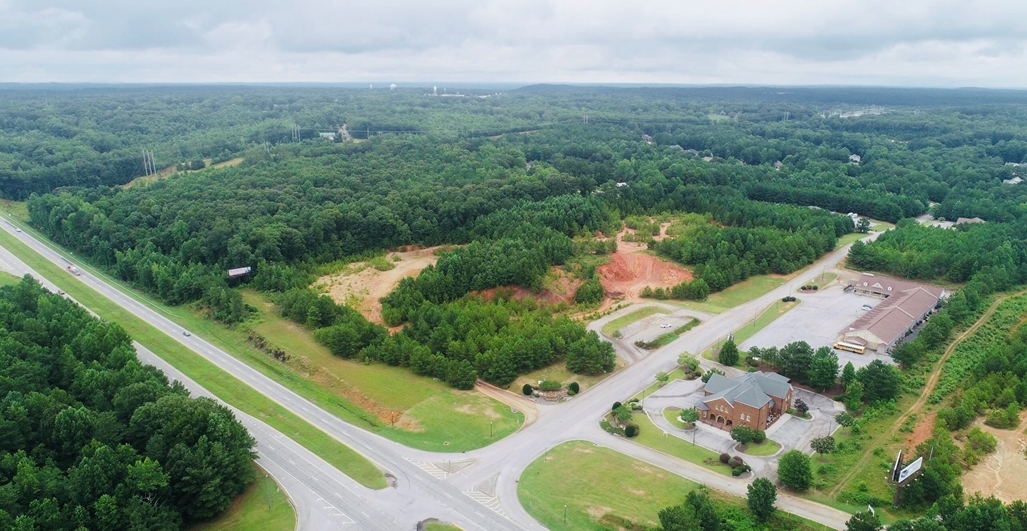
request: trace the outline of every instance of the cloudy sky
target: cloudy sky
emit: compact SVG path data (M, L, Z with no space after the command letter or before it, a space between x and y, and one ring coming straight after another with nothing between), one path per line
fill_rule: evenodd
M960 87L965 86L1027 88L1027 0L477 0L391 1L387 0L0 0L0 82L393 82L397 83L488 82L839 84Z

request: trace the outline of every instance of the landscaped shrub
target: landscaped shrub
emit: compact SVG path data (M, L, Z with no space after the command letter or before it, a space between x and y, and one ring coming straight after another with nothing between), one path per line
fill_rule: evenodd
M634 411L641 411L643 408L641 404L637 402L632 402L631 405L631 410Z
M522 388L522 392L524 396L529 396L533 393L533 389L531 385L529 384L524 384Z
M797 299L793 296L786 296L781 299L783 303L784 302L792 302L796 300Z
M539 385L539 389L544 392L549 392L556 391L562 388L562 384L558 381L546 379L542 381Z
M766 441L766 435L764 431L760 430L754 430L752 438L752 442L756 444L760 444Z
M580 387L578 383L576 382L571 382L568 386L568 394L573 395L577 395L580 391Z
M731 457L728 453L721 453L719 457L721 463L725 464L729 464L728 463Z
M732 476L736 477L751 470L751 467L748 465L742 465L737 467L732 468Z
M631 438L636 436L639 434L640 430L639 426L635 424L627 424L624 430L625 436Z
M611 411L617 409L623 405L621 402L617 401L615 402L614 402L612 406Z
M727 464L733 468L741 467L744 463L743 459L738 456L732 456L729 460Z

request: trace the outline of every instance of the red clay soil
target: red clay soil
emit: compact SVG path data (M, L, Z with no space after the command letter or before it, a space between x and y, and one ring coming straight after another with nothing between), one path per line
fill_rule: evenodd
M932 411L918 422L913 431L906 437L905 444L906 451L914 451L918 445L931 438L933 431L936 414L936 412Z
M641 251L633 251L625 252L618 250L611 258L611 262L596 269L608 297L636 299L644 287L648 286L654 288L668 288L693 279L692 273L683 267L660 259Z
M583 284L582 280L569 277L563 270L553 266L551 273L555 276L555 280L550 282L547 286L538 291L534 291L520 286L510 286L490 289L477 292L488 300L493 299L499 290L504 290L510 292L512 299L521 300L528 297L532 297L538 302L555 305L563 302L573 304L574 295L578 287Z

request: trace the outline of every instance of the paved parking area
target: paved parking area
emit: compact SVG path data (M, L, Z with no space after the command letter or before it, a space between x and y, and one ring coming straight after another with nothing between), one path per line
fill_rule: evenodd
M841 285L836 284L818 292L793 294L802 302L739 346L741 350L748 350L751 346L768 347L780 347L796 341L805 341L815 349L824 346L833 346L840 331L866 312L864 305L872 307L883 301L876 298L850 293L845 293ZM876 359L892 363L890 356L871 353L863 355L836 350L841 366L850 361L858 369Z

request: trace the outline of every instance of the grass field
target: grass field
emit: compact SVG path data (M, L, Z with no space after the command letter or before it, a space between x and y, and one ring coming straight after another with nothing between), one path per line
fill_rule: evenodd
M375 465L353 450L272 401L252 388L226 373L208 361L83 284L59 267L36 253L5 231L0 231L0 244L16 255L29 266L66 292L73 298L105 319L119 324L136 340L227 403L267 423L304 446L353 479L370 488L385 488L386 484L383 474Z
M758 275L734 285L720 292L711 294L705 302L681 301L673 301L683 306L711 313L719 313L759 297L782 285L786 282L786 278L778 276L764 275Z
M416 375L408 369L380 364L366 364L333 356L325 347L316 342L308 330L279 316L274 306L259 293L247 290L244 294L244 302L258 309L259 315L246 324L292 357L284 366L296 377L314 383L333 395L333 400L348 402L348 410L361 412L360 421L384 436L412 447L435 451L463 451L485 446L517 430L523 422L523 414L511 412L509 407L476 391L458 391L441 382ZM268 356L258 353L260 363ZM566 370L561 364L557 370Z
M700 487L697 483L617 452L582 441L571 441L548 451L548 458L536 460L525 470L518 485L518 497L523 507L546 528L555 531L594 529L641 529L658 525L658 512L664 508L683 503L688 492ZM765 529L804 531L821 530L823 526L779 510L770 517ZM709 495L722 517L733 511L746 512L746 500L710 489Z
M282 492L276 482L256 466L257 478L232 504L222 515L212 521L191 527L189 531L293 531L296 525L296 514L286 495Z
M669 310L655 306L646 306L623 316L614 319L602 326L601 331L608 336L613 336L617 331L635 322L658 313L666 314L671 312Z
M12 274L2 271L0 271L0 286L14 285L20 282L20 278L15 276Z
M595 446L591 443L577 441L566 443L549 450L547 459L534 461L522 474L518 487L518 496L523 507L544 526L552 531L594 529L612 515L650 526L658 525L657 514L663 508L681 503L688 492L698 487L697 483L639 461L609 449ZM568 508L564 519L564 505Z

